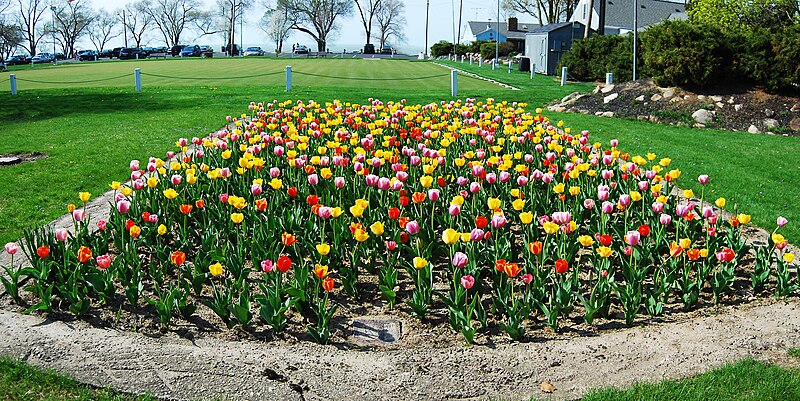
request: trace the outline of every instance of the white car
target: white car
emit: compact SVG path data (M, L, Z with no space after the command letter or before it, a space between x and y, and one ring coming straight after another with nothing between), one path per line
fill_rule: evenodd
M259 47L247 47L244 53L244 56L264 56L265 52Z
M34 63L48 63L53 62L54 58L53 54L47 53L39 53L30 60Z

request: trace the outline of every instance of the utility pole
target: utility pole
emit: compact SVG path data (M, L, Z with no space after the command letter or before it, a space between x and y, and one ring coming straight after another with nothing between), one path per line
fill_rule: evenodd
M236 1L234 0L232 1L231 16L231 22L229 52L229 56L234 56L235 54L235 9Z
M460 0L459 13L458 26L458 30L457 43L461 44L460 43L461 33L461 29L463 10L463 0Z
M638 0L634 0L633 29L633 62L632 79L635 81L637 78L637 42L638 20Z
M124 45L127 49L128 46L127 37L127 28L126 15L126 11L124 8L122 11L123 29L124 41Z
M499 49L500 27L500 0L497 0L497 29L496 40L495 53L494 68L497 68L499 60Z
M428 44L429 18L429 14L430 0L426 0L426 22L425 37L425 41L424 58L427 59L428 53Z
M588 9L587 14L588 12L586 23L584 34L584 38L588 38L590 34L593 10L593 0L588 0Z

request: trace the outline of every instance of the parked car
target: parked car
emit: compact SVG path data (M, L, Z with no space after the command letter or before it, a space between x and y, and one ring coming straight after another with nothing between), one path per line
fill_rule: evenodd
M381 49L380 53L383 54L392 54L394 53L394 49L389 45L384 45Z
M214 53L213 52L213 47L208 45L203 45L199 47L201 48L200 49L201 53L210 52Z
M30 60L35 64L38 63L49 63L54 61L54 57L52 54L48 53L39 53Z
M121 60L130 59L143 59L147 57L146 53L142 49L138 48L121 48L118 58Z
M150 47L144 47L140 49L145 56L146 57L153 53L157 52L156 48ZM141 59L141 54L140 57Z
M6 60L6 65L10 66L15 65L21 65L28 64L31 62L31 58L29 56L25 55L16 55Z
M104 49L97 55L101 58L109 58L109 59L113 57L113 49Z
M237 56L241 54L241 49L239 45L235 43L233 53L229 55L232 56ZM227 45L221 48L222 52L228 54L230 46L228 45Z
M187 45L176 45L171 47L169 52L171 56L175 57L179 56L181 52Z
M94 61L99 57L97 51L93 50L83 50L78 53L78 59L81 61Z
M113 57L119 58L120 51L124 48L122 47L117 47L112 50L112 56L109 58L115 58Z
M295 54L309 54L310 51L309 48L304 45L296 45L294 51Z
M265 52L259 47L247 47L244 53L244 56L264 56Z
M196 45L187 45L180 53L180 57L200 57L202 53L200 49L200 46Z

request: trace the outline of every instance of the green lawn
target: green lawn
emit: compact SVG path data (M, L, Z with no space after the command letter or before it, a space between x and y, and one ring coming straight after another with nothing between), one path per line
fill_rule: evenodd
M106 389L98 389L79 384L72 379L52 371L43 370L9 358L0 358L0 400L15 401L61 401L65 400L80 401L156 401L154 397L125 395Z
M710 400L725 401L732 400L751 401L777 401L800 400L800 371L793 369L786 369L776 366L750 360L746 360L719 368L695 377L679 380L669 380L654 384L638 384L627 390L607 389L591 391L581 401L612 401L661 400L702 401Z

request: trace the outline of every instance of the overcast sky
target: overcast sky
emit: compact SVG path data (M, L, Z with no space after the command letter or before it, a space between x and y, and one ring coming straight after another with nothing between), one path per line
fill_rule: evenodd
M405 0L407 25L405 31L407 41L396 45L399 49L411 53L416 53L423 50L425 42L425 28L426 0ZM460 0L430 0L430 24L428 46L442 39L453 41L453 4L457 15ZM341 51L343 47L349 46L348 51L365 43L364 32L359 17L355 15L339 21L340 30L337 35L329 44L330 51ZM472 41L472 36L466 31L466 22L470 20L496 20L497 2L490 0L463 0L462 35L463 40ZM258 28L257 24L264 11L255 6L246 16L243 42L245 46L257 45L262 46L270 45L264 33ZM102 8L112 11L121 8L126 2L118 0L75 0L91 2L94 8ZM289 47L296 42L307 45L315 50L316 46L310 36L296 31L289 40ZM197 39L198 44L222 45L223 39L218 36L206 37ZM163 39L155 30L148 44L154 46L163 45ZM183 41L189 42L196 38L193 33L184 37ZM213 0L201 0L208 8L213 4ZM119 43L122 44L122 38L118 38Z

